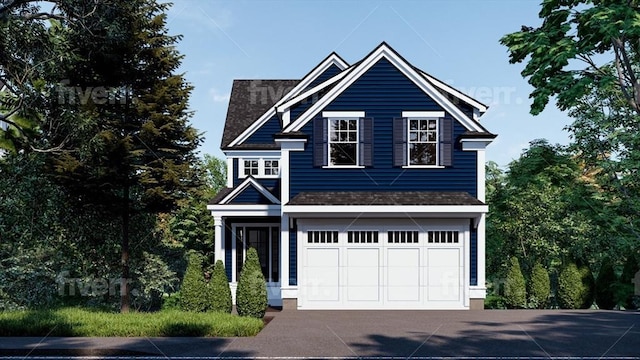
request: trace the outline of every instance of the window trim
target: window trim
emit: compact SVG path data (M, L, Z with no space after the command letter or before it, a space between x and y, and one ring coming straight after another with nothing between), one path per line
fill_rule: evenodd
M335 116L326 118L327 124L327 165L323 166L323 168L339 169L358 168L364 168L364 166L360 165L360 121L361 117L351 116ZM338 120L355 121L356 127L355 131L356 135L356 142L346 142L349 144L354 144L356 149L355 164L340 165L336 165L332 164L331 151L331 145L335 143L331 139L331 122ZM341 142L337 142L338 145Z
M440 165L440 128L440 118L435 117L431 116L430 117L422 116L416 116L412 117L407 117L406 120L406 155L407 163L402 168L444 168L444 166ZM424 120L428 121L430 120L434 120L436 125L435 132L435 142L411 142L410 138L411 130L410 124L413 119L419 121ZM411 150L410 145L413 143L424 144L428 144L435 143L435 164L419 164L411 165Z
M250 175L255 178L276 179L281 177L282 167L281 161L280 157L252 157L244 157L238 158L238 179L244 179L248 177L245 173L245 161L258 161L258 175ZM278 161L278 175L265 175L265 161Z

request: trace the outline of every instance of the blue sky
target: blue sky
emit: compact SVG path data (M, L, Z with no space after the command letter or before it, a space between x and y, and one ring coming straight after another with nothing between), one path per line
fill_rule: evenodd
M542 114L535 117L529 114L529 94L532 89L520 75L523 64L509 65L507 49L497 42L505 34L519 30L522 25L536 26L541 22L537 16L540 0L493 1L457 0L440 1L242 1L175 0L167 19L170 34L180 34L184 36L177 49L185 56L181 69L195 88L189 105L195 114L192 120L195 127L204 132L205 141L199 151L222 157L219 148L229 95L233 79L296 79L302 77L334 50L350 64L359 60L384 40L414 65L490 106L489 111L480 119L483 125L499 136L487 149L487 158L503 166L516 159L532 139L545 138L554 143L566 144L569 140L568 133L562 129L571 122L569 117L551 105Z

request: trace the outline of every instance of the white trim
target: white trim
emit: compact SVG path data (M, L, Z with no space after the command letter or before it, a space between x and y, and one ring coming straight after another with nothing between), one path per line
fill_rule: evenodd
M280 156L275 157L254 157L238 158L238 178L241 179L248 178L246 177L251 176L257 179L276 179L280 178L280 166L281 168L280 160ZM248 175L244 174L245 170L245 161L258 161L258 174L250 174ZM266 168L265 161L278 161L278 172L275 176L274 174L268 175L266 173Z
M227 161L226 180L226 186L227 188L231 188L233 187L233 183L234 163L234 158L232 157L227 157Z
M361 118L365 117L365 112L363 111L323 111L322 113L322 117L327 118L337 118L333 120L342 119L349 120Z
M488 111L488 106L485 105L465 94L445 83L437 79L423 71L419 71L423 76L435 86L444 91L452 95L461 99L468 104L473 106L481 113Z
M415 116L411 117L409 116L405 117L403 111L403 118L406 118L407 123L406 126L406 154L407 164L403 166L403 168L438 167L445 167L440 165L440 123L439 118L431 117L423 117ZM435 163L432 165L427 165L421 164L411 165L412 160L411 155L411 144L435 144ZM418 121L418 125L420 125L420 121L427 121L427 127L429 121L435 121L435 141L428 141L428 137L426 141L411 141L411 132L415 131L419 132L417 138L419 139L420 132L423 131L419 127L415 130L412 130L410 125L411 121ZM433 131L427 128L426 132Z
M302 101L330 85L340 80L348 74L349 70L343 71L331 78L302 93L294 97L283 103L278 103L276 108L278 113L287 113L290 108L294 105ZM289 119L287 119L286 126L289 122Z
M477 199L483 202L487 201L486 200L486 191L485 184L486 168L485 170L486 162L486 151L483 149L478 149L476 152L477 177L476 181L477 183Z
M426 78L416 71L413 67L400 57L387 45L383 43L373 53L363 60L343 79L325 95L300 116L297 120L292 123L283 130L285 132L298 131L320 111L328 105L382 58L386 59L390 62L400 71L412 81L425 93L429 96L464 126L469 130L474 131L485 131L479 124L468 117L458 108L434 87Z
M281 216L281 205L258 205L248 204L246 205L208 205L207 208L213 216L232 217L232 216L241 217L251 217L274 216Z
M223 222L221 216L214 216L214 261L222 260L224 263L224 257L222 256L223 252Z
M372 205L368 206L338 205L282 205L283 213L291 214L312 213L318 214L329 213L329 214L338 213L372 214L379 213L390 215L396 213L405 216L410 213L419 214L474 214L477 216L488 212L488 205Z
M401 167L404 169L441 169L446 168L446 166L438 165L405 165Z
M307 139L275 139L275 142L280 145L282 157L284 160L284 155L286 151L304 151Z
M326 165L321 167L324 169L363 169L367 167L360 165L359 165Z
M273 150L223 150L224 154L229 157L278 157L280 153L280 149L275 149Z
M364 112L322 112L325 119L321 121L327 121L326 131L327 129L327 155L326 153L328 165L323 166L323 168L364 168L364 166L360 165L360 130L361 124L360 118L364 117ZM355 121L356 125L355 134L356 132L356 138L355 142L349 141L344 142L340 141L331 141L331 134L332 129L331 122L333 121ZM355 144L355 148L356 152L355 157L355 164L342 165L336 164L332 164L331 149L332 144ZM324 114L337 114L337 117L326 117ZM362 114L362 116L349 116L349 114L355 114L359 115ZM337 129L334 131L342 131L344 130ZM346 132L353 131L348 129L347 128Z
M226 205L249 186L253 186L257 190L264 196L274 204L279 205L280 201L272 194L252 177L247 177L245 181L244 181L235 189L223 198L218 204L222 205Z
M477 267L476 271L477 277L477 284L475 287L483 292L471 298L486 298L486 239L485 228L486 216L487 215L483 214L480 219L477 229L477 263L476 261Z
M262 126L270 119L277 114L276 109L277 105L282 102L287 100L296 95L310 84L320 75L333 65L336 65L341 71L348 67L348 64L335 53L332 53L325 59L310 73L306 76L291 90L286 94L275 104L270 108L260 117L231 142L227 146L232 147L241 144L245 141L258 129Z
M440 118L445 117L445 112L443 111L403 111L402 113L402 117L411 118Z
M289 234L289 216L284 214L281 216L280 231L280 247L279 245L280 253L280 282L282 287L289 287L290 277L289 269L290 263ZM283 288L280 293L284 293Z

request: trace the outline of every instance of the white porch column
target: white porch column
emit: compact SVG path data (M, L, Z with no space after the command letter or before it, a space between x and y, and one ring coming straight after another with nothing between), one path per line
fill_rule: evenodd
M281 245L280 250L280 272L281 276L280 281L282 288L289 288L289 265L290 261L289 248L289 216L283 214L281 217L280 233L281 237L280 242Z
M482 214L477 228L477 288L481 291L480 295L485 295L481 297L483 298L486 296L486 251L485 226L486 214Z
M220 216L214 216L214 261L221 260L224 262L224 258L222 253L223 251L223 238L224 240L223 231L224 231L222 217Z

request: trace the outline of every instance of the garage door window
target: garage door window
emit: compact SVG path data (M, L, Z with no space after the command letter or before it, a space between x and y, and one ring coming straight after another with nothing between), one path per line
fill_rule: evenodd
M388 231L388 243L418 243L418 231Z
M428 231L428 243L436 243L443 244L447 243L451 244L455 244L459 243L459 231Z
M348 231L348 243L378 243L378 231Z
M308 231L307 234L308 243L338 243L338 231Z

